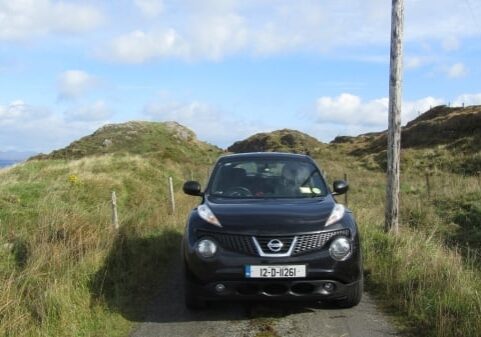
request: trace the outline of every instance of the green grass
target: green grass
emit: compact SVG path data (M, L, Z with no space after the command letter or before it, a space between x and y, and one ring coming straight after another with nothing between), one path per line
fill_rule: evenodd
M481 171L481 153L479 145L481 141L481 105L462 108L453 108L445 106L435 107L422 114L402 128L401 144L402 146L401 161L404 172L412 171L419 175L426 171L431 172L439 170L446 172L451 172L464 175L479 175ZM332 144L344 152L356 156L365 168L386 171L386 157L387 137L385 132L377 132L354 137L337 137Z
M195 201L178 193L178 215L170 215L168 209L167 184L168 176L173 176L176 190L180 191L181 181L187 178L183 174L184 169L195 171L194 167L165 162L160 166L158 159L131 155L108 155L100 157L89 157L74 161L53 160L28 163L0 172L0 320L0 336L126 336L132 325L133 318L142 316L159 286L162 274L171 255L176 253L182 227L189 209ZM122 230L115 233L110 222L110 193L113 189L117 192ZM203 179L208 166L201 163L198 178Z
M205 162L206 158L214 159L221 152L219 148L197 140L194 133L190 130L174 122L158 122L132 121L127 123L106 125L95 132L72 143L65 148L51 152L52 154L36 156L41 159L78 159L89 156L97 156L107 154L116 154L121 156L126 153L134 155L144 155L148 154L159 159L190 163Z
M171 139L164 139L156 148L151 146L158 136L154 133L142 135L142 139L153 137L148 144L127 152L128 145L122 145L120 151L105 155L97 154L75 160L55 159L33 161L0 172L0 328L0 335L28 337L49 336L126 336L134 322L143 319L148 312L152 299L162 286L162 275L173 254L177 254L182 228L189 209L197 200L180 194L182 180L193 178L205 182L208 165L219 153L207 147L203 150L184 144L177 149ZM479 257L481 183L477 175L464 176L447 171L430 158L416 170L413 159L424 157L422 149L404 153L408 165L403 172L401 188L401 235L394 237L383 232L385 177L374 161L370 171L364 157L351 157L346 143L320 147L313 152L331 182L347 173L350 184L349 204L358 219L363 242L367 287L386 306L399 313L407 326L420 336L478 336L481 329L481 275ZM110 192L116 190L122 229L118 233L112 230L110 222ZM177 198L178 214L170 215L168 210L167 178L173 175ZM429 167L431 192L426 191L425 167ZM455 159L450 152L445 152L446 160ZM75 145L91 151L85 143ZM88 144L98 144L104 135Z
M229 151L238 153L243 152L258 152L271 151L280 152L305 153L314 151L318 151L323 148L327 147L327 145L320 142L311 136L296 130L288 129L284 129L266 133L260 133L253 135L246 139L235 143L228 148Z
M479 178L475 176L463 176L441 171L430 177L431 192L428 196L425 175L411 170L401 176L401 232L399 236L383 233L383 220L385 189L385 176L381 172L361 170L354 157L348 163L324 161L328 176L333 180L341 177L347 172L351 187L349 194L349 206L353 209L359 223L362 238L367 288L391 311L397 312L414 336L478 336L481 329L481 277L479 253L481 249L478 239L481 232L479 219L481 204L481 186ZM469 251L465 248L467 244L471 244Z

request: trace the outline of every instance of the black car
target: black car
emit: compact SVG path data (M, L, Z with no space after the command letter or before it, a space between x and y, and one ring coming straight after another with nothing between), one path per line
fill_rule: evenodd
M193 181L185 182L183 189L186 194L202 197L202 202L190 214L182 242L182 251L185 286L185 305L192 309L203 307L206 301L229 299L276 299L291 300L295 299L328 301L345 308L357 305L361 299L363 287L362 261L358 229L352 212L336 201L333 196L345 193L348 189L347 182L334 180L332 193L316 164L309 156L284 153L245 153L221 156L214 167L207 186L202 193L200 183Z

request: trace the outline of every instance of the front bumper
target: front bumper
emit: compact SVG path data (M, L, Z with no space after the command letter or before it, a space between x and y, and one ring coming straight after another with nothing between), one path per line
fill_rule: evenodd
M237 299L252 300L256 299L305 300L324 300L345 298L350 289L358 284L362 278L362 262L359 244L359 240L353 240L353 251L350 257L344 261L336 261L331 258L327 245L324 249L296 256L284 257L264 257L244 255L220 248L215 256L207 259L199 257L194 249L194 245L190 245L184 240L183 251L186 271L191 284L199 298L208 300ZM306 278L277 278L265 279L245 277L245 265L298 265L300 264L306 265ZM333 289L326 288L326 283L330 283Z
M356 287L360 281L346 284L333 280L246 280L235 281L219 281L202 284L196 283L192 284L199 298L206 300L295 300L301 301L306 300L340 300L346 298L347 294L351 288ZM325 285L329 283L332 287L332 290L326 290ZM220 283L223 286L221 291L217 287Z

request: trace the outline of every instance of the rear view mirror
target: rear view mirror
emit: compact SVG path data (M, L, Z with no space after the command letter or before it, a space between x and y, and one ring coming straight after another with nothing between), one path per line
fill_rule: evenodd
M347 182L343 180L337 180L333 182L333 187L334 195L339 195L343 194L347 192L349 188L349 186Z
M201 186L199 182L195 181L188 181L184 183L183 188L184 193L189 195L196 196L202 196L203 194L201 191Z

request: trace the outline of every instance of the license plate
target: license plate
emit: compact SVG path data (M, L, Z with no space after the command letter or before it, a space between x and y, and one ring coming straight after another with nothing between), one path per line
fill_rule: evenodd
M299 278L306 277L306 265L245 265L245 277L248 278Z

